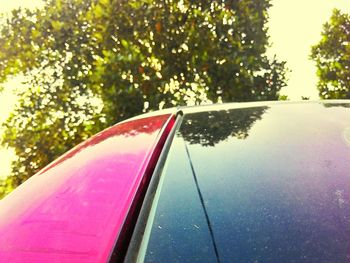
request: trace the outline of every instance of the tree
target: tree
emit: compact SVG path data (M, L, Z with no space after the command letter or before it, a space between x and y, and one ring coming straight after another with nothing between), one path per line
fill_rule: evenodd
M289 100L288 95L284 95L280 94L278 100L283 101L288 101Z
M185 121L182 123L179 131L184 140L190 144L199 144L206 147L213 146L222 141L226 140L230 137L235 137L238 139L246 139L249 135L249 131L258 120L261 120L268 107L263 106L261 107L256 107L241 109L237 109L218 111L214 111L195 113L185 118ZM209 121L211 119L214 121Z
M317 75L319 79L318 86L320 97L326 99L350 99L350 15L341 13L341 12L335 8L329 22L325 23L321 34L322 38L318 44L312 46L311 57L316 63L317 69Z
M15 111L5 123L6 132L2 142L5 146L15 148L18 158L13 165L13 173L6 184L16 186L74 145L111 124L143 112L176 105L197 104L207 101L216 102L266 100L278 99L279 91L285 84L285 62L267 58L265 53L268 42L266 22L269 0L213 1L165 0L47 0L43 9L33 11L17 9L13 11L12 15L0 29L0 82L13 75L20 73L25 75L28 88L19 92L20 100Z

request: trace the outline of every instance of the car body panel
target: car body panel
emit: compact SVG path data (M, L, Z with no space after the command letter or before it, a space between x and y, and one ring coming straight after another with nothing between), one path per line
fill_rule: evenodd
M8 262L106 262L110 257L128 214L141 188L145 187L151 172L150 168L154 167L168 133L171 129L175 119L174 114L166 114L127 121L116 125L96 135L68 152L56 161L32 177L6 197L0 203L0 261Z
M125 233L125 226L131 225L129 218L137 219L138 209L133 206L143 204L143 195L166 139L168 147L164 147L165 168L159 167L159 174L171 170L173 175L170 181L162 174L161 180L168 190L156 189L159 193L158 204L165 211L154 211L154 226L149 226L150 231L149 241L154 253L151 258L144 250L145 259L162 260L157 255L164 256L164 261L177 260L176 255L172 249L178 244L185 249L189 247L194 250L184 252L180 261L189 260L211 261L220 258L222 262L235 258L240 262L255 260L267 262L288 262L301 245L296 241L304 237L303 231L319 242L306 242L301 250L309 257L314 255L310 248L320 246L314 252L326 251L328 247L336 251L348 251L350 234L347 224L350 211L349 173L350 153L350 101L329 101L325 102L275 102L235 103L194 107L180 107L143 115L120 123L98 134L70 151L35 175L0 202L0 262L108 262L119 242L128 247L129 240ZM279 240L275 237L286 227L294 231ZM348 262L349 254L345 252L333 260ZM280 246L281 252L268 244L271 240ZM177 225L168 227L172 218L178 218ZM323 259L333 263L331 251ZM299 171L309 171L311 175L304 178ZM257 255L254 248L259 245L263 254ZM173 129L176 117L179 130ZM191 233L195 233L201 241L192 238ZM169 231L172 227L176 233L175 238ZM327 246L327 241L334 238L334 243ZM287 249L288 244L294 244L291 251ZM307 262L307 258L299 258L299 262ZM274 173L281 173L281 178L274 177ZM233 172L236 176L232 178L226 175ZM185 115L175 117L176 111ZM192 246L187 246L186 240L190 240ZM325 227L318 232L316 226ZM163 236L157 238L153 231ZM174 136L174 140L170 139L170 131ZM232 216L232 209L236 211L236 215Z
M350 102L335 103L327 102L239 104L185 110L181 126L177 132L160 176L158 188L145 225L146 233L143 237L133 237L133 241L141 240L140 251L137 258L139 262L291 262L328 262L347 263L350 259L350 227Z

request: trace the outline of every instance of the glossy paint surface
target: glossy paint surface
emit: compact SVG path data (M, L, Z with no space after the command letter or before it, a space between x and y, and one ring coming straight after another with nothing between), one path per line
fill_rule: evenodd
M149 167L154 165L163 143L174 121L174 116L170 114L156 116L134 120L116 125L96 135L72 150L31 178L12 193L0 202L0 262L106 262L110 256L132 203L139 190L146 183L145 175L149 177Z
M283 262L304 262L350 263L350 104L305 103L303 104L284 104L254 107L205 111L185 115L166 162L146 228L148 233L143 238L142 250L139 254L139 260L147 262L258 262L270 263Z

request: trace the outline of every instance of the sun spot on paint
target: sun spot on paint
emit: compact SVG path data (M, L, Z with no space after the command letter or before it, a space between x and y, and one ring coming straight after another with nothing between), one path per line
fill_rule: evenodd
M350 127L346 128L343 132L343 136L344 140L347 144L349 147L350 145Z

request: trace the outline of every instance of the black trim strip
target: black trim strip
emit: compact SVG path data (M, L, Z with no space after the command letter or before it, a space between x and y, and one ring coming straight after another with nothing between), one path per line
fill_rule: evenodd
M183 115L182 111L179 111L176 116L176 120L173 126L172 130L169 134L167 139L164 145L157 164L155 168L144 199L134 230L124 261L132 263L136 262L139 252L143 235L146 227L149 215L153 202L164 166L166 160L174 137L180 126L183 119Z
M128 213L116 241L116 243L110 256L108 262L113 263L118 262L123 262L128 249L129 243L133 234L135 228L136 222L140 212L142 204L145 199L145 194L152 178L154 172L158 163L167 141L172 132L175 127L176 121L169 119L164 126L161 131L159 140L156 147L155 151L151 153L151 156L148 167L146 169L145 174L140 185L143 186L137 191ZM169 122L174 122L171 126L169 132L165 135L164 135L169 127ZM159 145L161 145L161 149L157 150ZM169 118L177 118L172 116Z
M185 146L187 155L190 163L190 165L194 179L196 186L197 190L200 200L205 216L207 224L210 234L216 257L218 263L222 262L220 260L220 259L216 243L212 227L207 210L205 206L204 199L199 186L197 178L192 161L186 142L184 141Z

